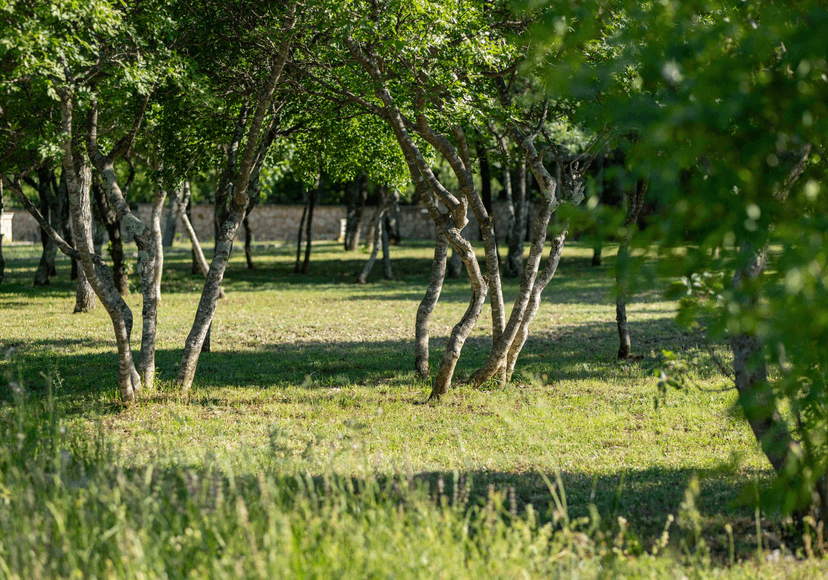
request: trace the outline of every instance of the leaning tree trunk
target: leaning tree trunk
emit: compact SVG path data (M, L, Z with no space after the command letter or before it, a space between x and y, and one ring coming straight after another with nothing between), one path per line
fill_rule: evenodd
M418 308L415 326L415 370L420 377L426 380L430 377L429 360L429 326L430 318L439 299L444 281L446 270L448 240L444 235L438 232L435 247L430 280L425 295Z
M226 215L219 232L216 247L193 324L187 338L176 381L183 390L189 390L193 382L201 349L214 315L221 288L221 284L232 247L233 241L244 217L250 198L248 190L256 159L261 159L267 153L258 146L262 135L264 120L270 107L275 89L278 84L288 56L295 21L296 5L292 3L288 9L278 56L273 65L265 85L259 93L255 112L250 122L247 132L247 140L228 204Z
M617 355L618 359L628 359L631 353L631 340L626 311L626 300L629 288L629 248L635 226L643 204L643 200L646 193L647 183L642 181L637 184L634 194L630 197L628 210L624 225L624 229L618 251L615 270L616 282L616 317L619 340L619 349Z
M775 470L779 472L783 470L793 449L796 445L786 425L778 410L771 386L768 382L767 366L764 359L761 339L753 333L740 333L731 338L731 348L734 358L734 382L739 395L739 401L754 434L766 456ZM741 252L744 265L735 272L732 285L737 291L741 291L743 311L755 308L759 300L759 293L756 288L748 289L743 288L744 283L756 285L756 280L762 276L766 267L766 249L756 250L744 245Z

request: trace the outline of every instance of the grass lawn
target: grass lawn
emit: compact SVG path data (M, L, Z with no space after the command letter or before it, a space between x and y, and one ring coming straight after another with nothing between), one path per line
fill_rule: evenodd
M817 577L828 569L820 558L801 559L815 548L779 516L754 508L755 489L766 487L771 475L747 425L734 410L735 398L698 335L682 331L674 322L675 303L663 298L664 281L644 276L628 306L635 361L617 363L613 276L614 248L605 248L604 267L590 267L591 248L571 242L548 289L510 386L476 390L457 384L439 404L423 404L431 389L413 373L413 321L430 272L430 244L407 241L392 250L395 281L381 280L379 264L365 286L354 282L367 254L345 252L334 243L314 243L310 276L293 275L294 247L271 243L254 246L256 270L247 270L238 248L224 278L228 297L221 301L213 324L212 353L202 354L193 390L182 397L171 385L201 290L200 277L191 275L189 249L176 245L166 256L158 330L157 385L129 407L119 403L114 379L117 362L109 319L100 305L92 314L73 315L74 285L68 281L68 260L58 260L59 275L47 289L30 286L40 252L38 246L4 246L6 274L0 293L0 415L5 452L0 457L0 530L0 577L94 577L449 577ZM436 367L451 328L468 304L469 288L466 280L448 280L431 323L432 370ZM658 369L664 348L690 364L698 388L671 392L656 406ZM491 322L485 310L458 363L458 379L471 373L487 355ZM136 317L133 346L139 346L141 298L135 285L127 301ZM503 280L507 304L517 293L516 281Z

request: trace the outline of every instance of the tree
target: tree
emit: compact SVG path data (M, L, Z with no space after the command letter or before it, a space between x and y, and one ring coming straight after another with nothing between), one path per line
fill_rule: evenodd
M438 230L460 256L470 277L472 296L466 314L453 329L432 389L432 398L439 398L449 387L464 343L482 310L486 295L490 296L494 343L491 356L470 380L478 385L496 375L506 380L522 347L543 288L555 272L564 234L559 234L542 276L537 277L550 216L564 198L578 203L583 191L574 174L571 186L560 192L557 182L544 165L544 154L537 151L534 142L544 128L549 103L527 102L521 118L514 115L517 107L510 94L512 83L503 80L516 72L520 54L501 30L512 26L506 6L472 2L461 7L430 1L406 8L392 4L346 2L326 33L333 39L329 44L305 50L313 55L303 61L308 92L321 92L388 123L402 152L411 177ZM533 231L533 241L519 296L507 324L501 287L498 254L492 218L474 182L467 134L496 109L541 187L543 205ZM485 274L472 245L461 233L471 209L480 225L485 251ZM450 191L432 170L428 158L443 157L460 187L456 194ZM422 368L428 356L418 351L418 365ZM425 306L418 327L428 319ZM429 299L437 295L435 285L427 293ZM419 348L428 343L419 336L416 342Z
M733 357L734 386L749 424L778 477L785 510L808 505L814 492L821 496L822 518L828 518L828 490L825 485L826 457L825 341L828 325L821 308L826 295L825 264L825 146L828 124L826 90L828 13L822 4L741 3L733 6L703 1L688 3L574 3L549 14L544 25L554 34L536 35L538 55L567 55L547 66L548 84L555 92L584 95L583 118L636 134L637 142L631 162L650 181L650 189L670 212L659 224L668 272L689 277L701 271L721 272L731 283L719 289L710 335L728 341ZM700 304L687 300L680 318L693 321ZM583 47L600 47L608 58L590 60ZM778 411L781 403L790 409L791 421ZM770 276L766 266L772 258L776 272ZM769 255L772 247L782 248L777 259Z

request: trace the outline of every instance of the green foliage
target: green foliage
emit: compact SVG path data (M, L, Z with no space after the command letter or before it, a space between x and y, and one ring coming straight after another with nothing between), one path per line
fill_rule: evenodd
M663 248L665 272L684 277L691 294L717 294L718 319L710 328L720 336L744 333L760 337L765 349L749 366L770 363L780 371L772 383L773 395L792 410L792 428L805 449L782 478L793 488L786 504L789 509L800 502L828 462L825 370L828 365L823 345L828 334L825 305L828 295L825 275L825 149L828 132L828 62L828 16L823 3L737 3L667 1L638 3L600 2L557 3L546 7L545 22L554 35L534 34L534 60L545 74L551 94L578 99L578 118L635 138L628 163L650 181L650 188L665 208L655 225ZM730 279L768 245L782 248L763 277L731 287ZM680 316L689 325L700 302L690 295ZM709 283L698 276L714 276L715 289L701 288Z

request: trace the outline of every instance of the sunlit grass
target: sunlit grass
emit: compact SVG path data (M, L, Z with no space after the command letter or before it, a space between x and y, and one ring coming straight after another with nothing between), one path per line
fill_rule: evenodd
M93 440L99 432L113 450L109 465L95 467L100 486L122 470L138 480L150 469L170 474L212 473L256 482L268 476L274 489L297 478L364 482L381 496L376 517L396 531L384 540L371 536L358 555L378 562L411 561L404 576L432 576L440 567L432 554L418 564L405 550L381 556L371 542L391 543L403 531L416 535L445 518L449 530L472 506L487 505L490 485L512 499L515 513L525 519L530 503L539 520L519 533L537 541L555 506L548 483L560 475L572 518L593 516L588 546L580 556L590 577L596 577L622 516L627 520L623 551L652 553L671 514L678 517L691 477L700 476L700 494L695 501L714 562L727 561L727 522L743 532L735 540L738 559L751 558L756 547L754 509L738 500L770 476L749 429L734 410L734 392L717 390L727 382L712 363L700 336L686 333L673 323L675 304L663 298L664 281L644 276L628 306L636 360L617 363L612 274L614 250L606 247L604 267L589 266L590 248L570 243L544 301L510 387L475 390L459 384L438 404L424 404L430 386L413 375L413 320L429 274L430 244L408 241L392 250L396 280L381 280L378 266L365 286L354 284L366 254L346 254L334 243L315 243L310 276L293 275L293 247L262 243L255 248L256 271L245 270L242 253L234 253L225 282L228 298L220 303L213 327L212 352L202 355L193 392L179 395L172 382L200 292L200 278L190 274L189 251L177 246L167 255L158 333L158 384L128 408L118 402L114 380L116 361L110 323L102 307L87 315L71 315L74 299L65 259L51 288L31 288L37 253L30 247L6 246L6 279L0 287L0 349L15 352L0 365L0 381L21 380L31 401L44 401L46 377L52 378L60 419L76 438ZM467 305L469 292L466 280L449 280L432 321L432 368L436 368L445 340ZM673 535L666 550L680 560L643 558L622 564L627 573L682 575L702 561L688 558L686 529ZM655 408L661 349L674 351L691 364L693 378L702 388L671 393ZM338 574L336 560L357 549L348 542L366 531L362 515L339 528L308 525L308 534L340 539L342 553L318 561L322 577ZM490 343L491 321L484 315L467 342L457 373L460 380L482 363ZM398 514L384 487L395 481L408 481L411 504L426 515L415 522ZM566 550L577 553L564 537L544 540L544 557L529 575L567 574L551 557ZM458 473L471 496L463 505L446 510L432 499L442 479L450 489ZM303 503L317 492L306 490L278 501L279 518L301 527ZM247 532L241 522L234 533L252 534L267 553L283 545L264 534L274 520L250 515L255 531ZM179 475L121 497L131 511L141 495L161 496ZM445 565L450 577L481 574L465 557ZM195 558L204 573L233 575L217 555L214 560ZM778 534L764 538L765 551L793 541ZM148 543L174 530L134 531ZM504 281L507 302L517 294L517 281ZM126 300L139 318L140 295L134 291ZM9 394L1 411L7 421L15 408ZM518 568L490 569L491 574L511 578ZM515 542L513 528L491 542ZM79 462L87 451L74 450L67 456ZM331 513L314 509L312 518L332 518ZM447 544L465 546L452 531ZM296 553L300 561L312 548L303 545ZM140 344L140 324L136 324L133 345ZM765 530L775 527L777 520L761 520ZM360 563L361 578L375 569ZM238 490L241 501L260 501ZM362 502L347 489L337 493ZM204 506L196 501L192 518ZM203 531L207 523L187 524ZM751 566L731 573L756 572ZM267 571L277 564L261 560Z

